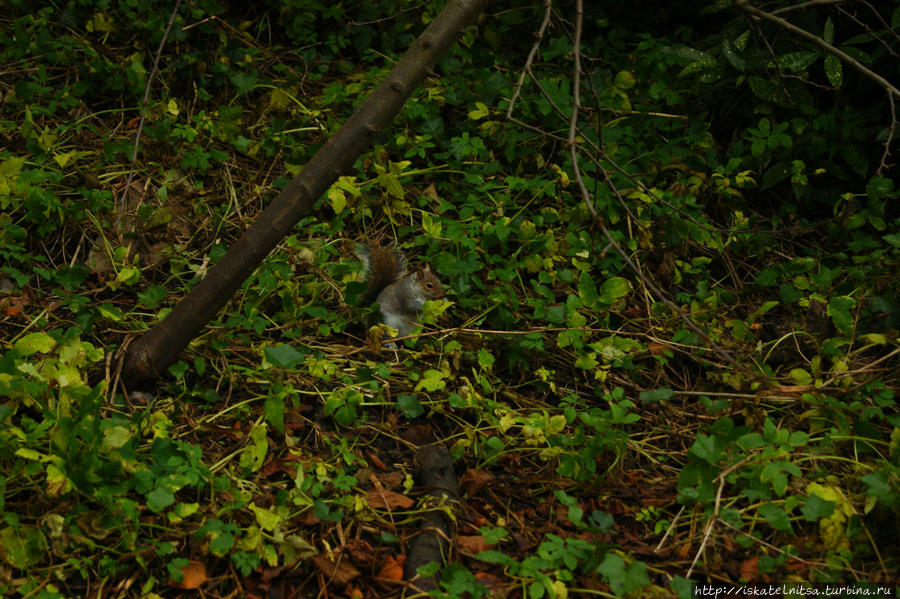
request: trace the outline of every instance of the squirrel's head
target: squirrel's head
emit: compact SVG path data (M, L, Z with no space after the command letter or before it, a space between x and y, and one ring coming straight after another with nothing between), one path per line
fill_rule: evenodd
M443 297L443 286L435 274L431 271L430 266L426 266L417 270L416 275L419 284L424 291L428 299L437 299Z

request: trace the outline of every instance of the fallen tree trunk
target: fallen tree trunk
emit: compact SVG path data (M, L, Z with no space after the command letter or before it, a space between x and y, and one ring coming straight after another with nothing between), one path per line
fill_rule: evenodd
M139 387L159 377L187 345L218 312L243 282L301 218L311 213L315 202L340 176L348 171L357 157L370 147L376 134L394 118L412 91L425 77L429 68L449 49L465 29L488 4L490 0L450 0L445 8L417 39L385 79L337 132L330 138L297 175L276 197L239 240L163 321L126 346L121 379L129 387Z

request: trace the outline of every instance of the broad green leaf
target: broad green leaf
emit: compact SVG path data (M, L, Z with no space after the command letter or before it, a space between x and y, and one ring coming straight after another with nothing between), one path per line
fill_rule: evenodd
M781 55L777 58L778 65L784 69L789 70L795 73L804 71L818 59L819 53L808 51L799 51L797 52L792 52Z
M856 305L854 298L847 296L839 296L831 298L827 307L827 313L832 319L836 327L842 334L847 335L852 333L854 318L853 312Z
M262 467L269 448L267 437L267 427L265 423L260 425L254 425L250 430L248 446L242 452L239 461L241 467L254 472L258 471Z
M250 504L249 507L254 514L257 522L262 529L272 532L275 532L284 520L282 516L269 509L260 507L254 504Z
M8 526L0 531L0 555L5 562L16 569L25 569L33 567L43 559L47 550L47 542L40 530L31 526L19 526L15 528Z
M643 404L648 404L655 403L671 399L674 395L674 391L668 387L649 391L642 391L639 396Z
M744 71L746 67L746 62L743 58L739 56L736 50L729 40L727 38L722 40L722 47L723 53L731 65L740 72Z
M615 75L613 86L622 90L626 90L634 87L636 80L634 74L628 71L620 71Z
M416 418L424 414L425 410L421 405L416 396L412 394L400 394L397 398L396 405L397 409L407 418L412 419Z
M600 301L607 305L611 305L617 300L628 294L631 288L630 284L626 279L619 277L614 277L607 280L603 283L598 291Z
M147 508L158 514L174 503L175 498L172 492L165 488L158 487L146 495Z
M488 107L484 103L480 102L476 102L476 108L468 113L468 118L471 120L479 120L489 115L490 113Z
M128 427L118 425L106 428L103 432L103 441L101 446L103 450L109 452L117 450L123 447L132 437L132 433Z
M280 433L284 433L284 413L285 409L284 398L281 394L270 393L267 397L264 406L264 414L267 423L272 425L273 428Z
M789 516L778 504L771 502L761 505L758 509L758 511L768 524L777 530L791 533L792 529Z
M273 347L269 346L264 349L265 360L277 368L290 369L295 367L305 359L305 355L289 345L285 344L279 344Z
M446 386L445 375L440 371L432 369L427 369L420 380L415 387L415 390L425 389L427 391L435 391L442 389Z
M15 347L24 358L35 353L47 353L56 347L57 342L49 335L45 333L30 333L15 342Z
M214 534L209 545L210 552L219 557L225 557L233 547L235 543L235 539L233 534L228 532L221 532Z
M840 88L842 84L843 79L842 62L838 57L832 54L828 54L825 58L824 63L824 68L826 76L829 81L834 88Z
M815 493L811 493L808 497L805 503L800 510L807 522L815 522L825 517L830 516L834 511L836 502L825 500Z

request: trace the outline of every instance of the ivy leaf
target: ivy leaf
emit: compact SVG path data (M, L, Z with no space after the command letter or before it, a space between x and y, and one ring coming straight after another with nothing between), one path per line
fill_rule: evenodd
M764 517L768 524L777 530L788 532L792 531L789 515L777 504L773 503L766 503L758 508L758 512Z
M252 90L257 83L258 79L256 75L252 73L238 73L230 77L230 82L236 87L239 94L244 94Z
M852 333L853 323L853 315L851 312L856 304L855 300L851 297L847 296L839 296L831 298L827 307L827 313L832 319L837 329L843 334L848 335Z
M295 367L305 359L305 355L289 345L285 344L280 344L273 347L266 347L264 353L266 361L276 367L286 369L290 369Z
M811 492L804 505L800 510L807 522L815 522L825 517L830 516L834 511L836 503L826 500Z
M674 394L673 390L669 388L660 389L649 391L642 391L639 396L643 404L651 404L667 400L672 398Z

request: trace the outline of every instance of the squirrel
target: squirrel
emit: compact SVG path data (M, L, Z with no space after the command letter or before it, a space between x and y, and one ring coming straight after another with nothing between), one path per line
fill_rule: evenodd
M421 315L422 307L426 301L443 297L443 285L428 265L407 275L407 260L404 254L398 250L371 244L357 244L354 248L354 252L364 265L364 273L367 290L363 298L364 305L368 306L374 301L378 302L383 322L398 331L399 336L408 336L412 333Z

